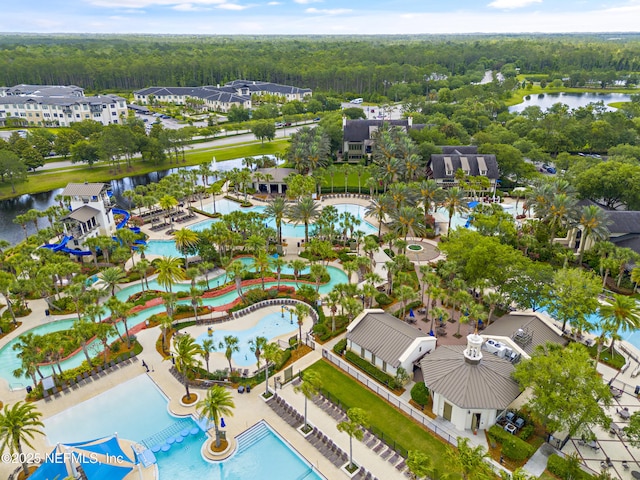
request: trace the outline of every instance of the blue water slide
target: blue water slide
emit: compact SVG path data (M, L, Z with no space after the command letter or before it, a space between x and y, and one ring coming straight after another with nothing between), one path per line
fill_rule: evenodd
M68 242L74 238L71 236L64 236L60 243L54 244L48 244L41 246L44 248L48 248L56 252L61 252L75 255L80 256L87 256L92 254L91 250L86 250L72 249L67 247Z
M120 209L116 208L112 208L112 213L115 215L123 215L124 218L117 224L116 229L122 229L127 223L130 218L130 213L125 210Z

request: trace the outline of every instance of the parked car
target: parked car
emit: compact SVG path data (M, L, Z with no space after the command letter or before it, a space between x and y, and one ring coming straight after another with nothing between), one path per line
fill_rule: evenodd
M320 117L317 117L312 120L315 122L319 122L321 120Z
M275 124L276 128L280 128L285 126L286 125L282 122L278 122Z
M286 121L285 126L292 126L292 123L291 122L287 122Z
M546 171L551 174L555 174L557 173L556 168L551 166L547 166Z

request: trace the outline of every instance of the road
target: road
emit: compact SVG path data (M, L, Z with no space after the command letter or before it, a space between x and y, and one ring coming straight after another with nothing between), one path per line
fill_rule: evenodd
M193 150L199 150L203 149L256 142L255 136L248 130L240 130L238 135L222 136L218 136L205 142L190 145L186 148ZM50 161L36 171L38 172L55 169L66 168L73 168L78 164L73 164L70 160ZM300 122L300 124L296 124L290 127L286 127L276 130L276 138L287 138L304 126L306 123ZM197 139L203 137L194 137ZM311 124L314 122L307 122Z

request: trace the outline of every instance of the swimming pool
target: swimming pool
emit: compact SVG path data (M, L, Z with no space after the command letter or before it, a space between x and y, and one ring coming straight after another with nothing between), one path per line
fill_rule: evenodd
M20 361L17 356L17 352L13 350L13 346L18 340L14 339L0 349L0 377L7 381L11 390L23 388L32 383L30 379L26 377L17 379L13 375L13 371L20 367ZM319 294L328 294L337 283L348 283L346 273L336 267L328 266L327 270L330 276L330 282L319 287ZM73 323L73 319L68 319L48 323L29 330L23 333L30 332L40 334L69 329ZM142 323L153 314L164 312L165 308L162 304L141 311L128 317L129 329ZM234 289L225 294L212 298L203 299L203 306L219 306L229 304L237 298L237 293ZM61 362L63 370L80 366L85 359L84 353L80 350L77 354ZM116 292L116 297L124 301L142 289L140 282ZM94 356L102 352L102 344L96 340L88 346L90 355ZM173 285L173 292L188 291L190 287L190 282ZM213 286L224 281L224 274L210 279L210 285ZM164 291L155 279L149 282L150 289ZM279 285L295 287L299 286L293 281L281 281ZM40 367L45 376L51 372L51 367ZM277 286L277 282L265 282L265 288ZM117 326L119 332L124 333L124 324L120 321ZM181 300L177 304L190 305L190 300ZM250 257L242 257L244 262L252 261ZM250 288L261 288L260 284ZM244 287L242 291L246 291L250 287Z
M210 337L207 332L199 336L195 341L201 345L203 340L209 338L213 340L215 345L220 344L225 336L230 335L236 336L239 341L238 343L239 351L234 353L232 357L232 362L239 366L247 367L256 364L255 356L250 347L249 341L254 339L258 336L266 337L269 341L282 335L297 333L298 329L297 318L295 314L290 315L286 310L283 317L281 312L272 313L264 316L254 327L248 329L235 331L231 330L216 329ZM263 365L265 359L261 359Z
M349 212L362 223L355 229L362 231L366 235L377 234L378 229L370 223L364 220L366 207L356 204L335 204L334 206L339 213ZM266 207L262 205L254 206L250 208L243 208L237 203L226 199L216 200L216 211L225 214L230 213L237 210L263 213ZM282 233L283 237L304 238L304 224L295 225L290 223L282 222ZM188 228L198 231L207 229L214 222L219 219L208 219L193 225ZM275 229L275 219L267 219L265 222L268 226ZM206 205L204 210L212 214L213 210L213 204ZM310 231L314 227L310 223Z
M458 228L468 228L475 229L469 222L469 218L472 214L473 210L470 210L468 214L462 215L457 213L452 216L451 221L451 227L452 231ZM434 213L434 215L436 222L448 224L449 218L448 211L443 207L438 207ZM506 205L500 204L505 211L506 212L515 215L515 206L511 205Z
M204 460L200 452L207 437L193 417L175 417L168 412L166 398L149 377L143 374L95 397L70 408L45 420L45 433L50 444L84 441L111 435L117 432L119 437L145 445L155 442L171 445L167 451L156 452L159 479L188 480L195 478L219 480L257 480L266 478L319 480L323 478L263 421L237 437L237 450L230 458L221 462L209 462ZM190 430L188 435L172 432ZM227 424L236 420L232 417L227 419ZM165 437L175 440L166 442Z

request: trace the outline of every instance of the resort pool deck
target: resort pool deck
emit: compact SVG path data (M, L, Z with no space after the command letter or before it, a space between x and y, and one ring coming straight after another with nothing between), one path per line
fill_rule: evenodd
M50 445L90 440L111 435L117 432L119 438L126 439L153 450L154 442L165 447L155 453L160 480L190 480L196 478L219 480L257 480L265 478L317 480L324 478L263 420L237 436L237 448L230 457L220 462L211 462L203 459L201 449L208 437L192 416L176 417L168 412L166 398L148 375L139 375L101 394L45 419L45 432ZM239 424L232 416L226 422Z

